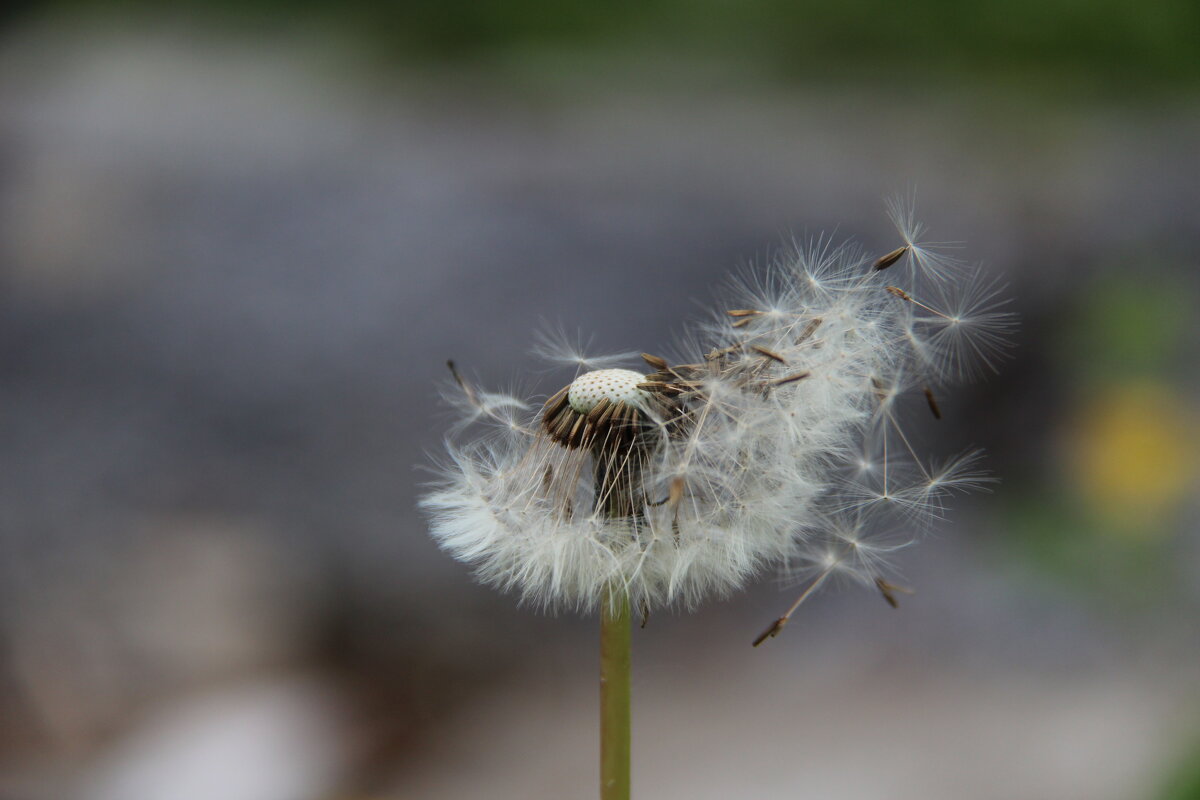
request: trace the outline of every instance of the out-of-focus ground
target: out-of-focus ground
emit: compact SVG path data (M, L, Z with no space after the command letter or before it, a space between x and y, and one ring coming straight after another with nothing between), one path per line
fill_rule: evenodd
M896 245L881 200L914 187L933 239L965 242L961 253L1006 274L1023 327L1002 373L941 400L947 420L921 430L941 453L982 445L1000 482L993 493L963 499L952 522L899 560L916 594L895 611L859 591L828 592L805 607L783 636L756 650L748 642L793 596L770 583L690 616L658 615L635 638L635 780L642 797L1189 798L1188 767L1200 757L1200 533L1195 522L1197 255L1200 250L1200 101L1185 89L1151 97L1049 99L1019 85L793 84L741 73L732 63L628 63L597 74L525 66L506 74L441 66L371 67L307 40L48 26L12 27L0 44L0 754L0 798L564 798L594 794L594 621L538 617L481 588L430 543L414 504L449 419L436 400L449 356L481 382L547 393L562 377L530 372L533 333L545 324L594 333L600 350L652 350L671 340L739 263L762 262L787 235L833 231L884 252Z

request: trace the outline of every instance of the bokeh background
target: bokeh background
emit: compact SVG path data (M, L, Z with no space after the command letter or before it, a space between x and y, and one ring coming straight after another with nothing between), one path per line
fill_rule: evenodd
M790 602L794 589L771 582L691 615L658 614L635 637L635 792L653 798L1056 798L1178 800L1200 797L1200 592L1198 332L1200 293L1200 7L1193 0L789 3L782 0L590 2L43 2L9 4L0 21L0 792L4 800L591 798L596 778L594 620L538 616L481 587L430 542L414 504L450 419L437 398L450 356L481 384L547 393L563 383L528 355L537 330L557 326L605 351L663 349L737 266L763 262L788 236L830 231L884 252L895 246L882 200L913 189L932 236L1005 276L1022 326L1001 372L942 399L945 420L922 428L935 453L985 447L996 491L959 502L951 523L899 558L900 574L918 591L895 611L861 590L828 590L805 606L782 637L754 650L749 641Z

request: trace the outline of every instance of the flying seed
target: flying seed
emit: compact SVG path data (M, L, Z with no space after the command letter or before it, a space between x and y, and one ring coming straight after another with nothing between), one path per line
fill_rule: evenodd
M923 390L930 410L936 420L942 420L942 414L937 401L931 389L926 386Z
M873 271L881 271L893 265L903 257L909 250L909 245L903 245L879 258L873 265Z

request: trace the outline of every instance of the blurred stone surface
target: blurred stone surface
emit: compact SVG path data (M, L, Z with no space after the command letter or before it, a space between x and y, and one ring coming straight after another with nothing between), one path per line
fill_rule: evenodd
M292 800L330 796L344 778L348 754L346 731L336 697L317 681L289 676L280 680L222 688L182 697L160 708L80 776L80 789L71 795L79 800L206 800L217 797L233 800Z
M966 673L937 664L883 663L871 642L836 645L789 631L770 652L728 645L729 626L704 631L705 648L670 654L640 635L635 650L634 793L652 798L819 798L923 800L933 798L1117 800L1155 796L1166 761L1195 723L1174 698L1197 691L1194 674L1157 672L1149 681L1127 662L1111 663L1088 674L1050 676L1017 668ZM394 781L388 796L447 800L466 797L533 798L585 797L598 778L595 679L587 670L564 673L534 666L525 677L441 729L421 764Z

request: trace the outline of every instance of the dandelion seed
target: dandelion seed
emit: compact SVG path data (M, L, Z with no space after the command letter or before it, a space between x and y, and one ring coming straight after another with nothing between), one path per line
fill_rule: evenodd
M997 372L997 366L1011 345L1011 336L1016 327L1016 315L1006 308L1008 300L1002 296L1005 286L996 279L976 273L957 283L934 288L935 298L929 305L919 305L929 314L916 320L917 324L926 326L929 331L928 341L934 356L933 366L939 371L959 379L975 378L982 370Z
M906 196L894 196L886 202L888 216L905 244L888 254L884 259L894 255L895 259L888 266L906 256L911 275L915 279L925 277L939 283L952 281L960 272L964 266L963 262L945 252L961 246L956 242L932 242L924 239L926 227L915 218L915 192Z

